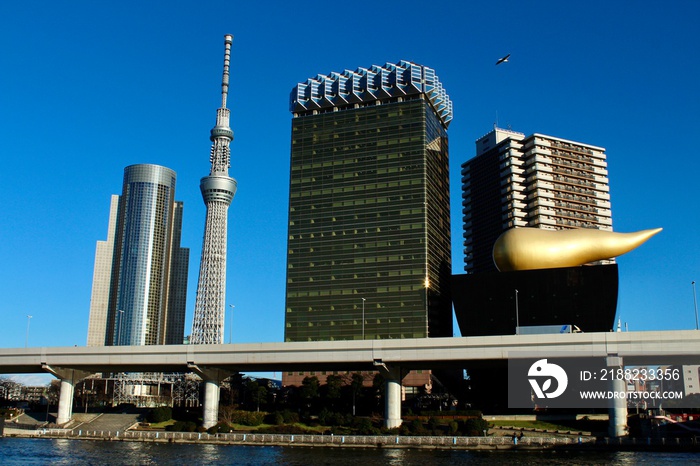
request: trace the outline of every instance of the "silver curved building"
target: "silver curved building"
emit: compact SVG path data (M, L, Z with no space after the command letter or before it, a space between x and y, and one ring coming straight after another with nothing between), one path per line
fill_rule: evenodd
M180 246L183 203L175 200L176 173L172 170L158 165L141 164L125 167L122 195L112 197L108 235L108 239L97 244L87 346L124 345L180 344L183 340L186 303L187 273L189 250Z

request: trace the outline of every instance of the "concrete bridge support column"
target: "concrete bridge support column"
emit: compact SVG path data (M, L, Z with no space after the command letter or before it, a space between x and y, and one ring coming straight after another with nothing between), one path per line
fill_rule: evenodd
M609 410L609 424L608 433L610 437L622 437L628 435L627 417L628 413L627 408L627 400L624 398L613 398ZM626 393L626 383L624 378L611 377L611 381L610 390L614 393ZM609 355L607 359L607 368L615 370L620 369L624 369L621 357L614 355Z
M403 378L400 367L389 367L380 360L378 359L373 362L375 367L385 379L385 414L384 425L388 428L393 428L401 426L402 422L401 415L402 388L401 381Z
M401 412L401 380L393 380L387 379L385 383L385 427L390 428L400 427L402 423Z
M54 376L61 380L56 424L61 425L65 424L71 420L72 416L74 389L75 383L87 377L90 373L78 370L58 367L52 367L45 363L42 363L42 369L50 373Z
M61 425L65 424L70 421L72 417L72 413L74 389L74 380L67 378L61 378L59 399L58 406L58 412L56 422L56 424Z
M232 373L215 368L205 367L198 366L192 362L188 362L188 368L202 378L204 387L204 402L202 416L203 419L202 426L207 429L216 425L218 421L218 417L220 394L220 383Z
M203 418L202 426L207 429L216 425L218 421L218 414L220 394L220 390L219 381L215 380L204 380L204 395Z

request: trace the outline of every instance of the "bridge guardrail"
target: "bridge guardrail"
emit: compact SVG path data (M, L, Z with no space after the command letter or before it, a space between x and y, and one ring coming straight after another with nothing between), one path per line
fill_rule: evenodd
M250 445L316 445L381 446L385 447L426 446L449 448L489 446L497 448L517 445L527 447L549 447L582 444L615 447L613 446L695 447L700 445L698 439L693 437L679 438L612 438L598 439L591 437L525 437L516 439L506 436L476 437L446 436L406 436L384 435L375 436L355 435L278 434L246 433L223 433L213 434L192 432L130 431L75 430L39 428L31 433L33 437L101 439L165 442L197 442Z
M22 423L12 422L7 422L5 425L5 429L31 430L36 430L36 429L41 426L36 424Z
M403 446L437 446L448 447L471 446L507 446L515 443L511 437L472 437L450 436L409 436L381 435L377 436L357 435L280 434L256 433L222 433L214 434L191 432L133 431L134 430L123 431L47 429L37 429L34 435L39 436L70 438L86 438L146 441L175 441L243 444L314 445L330 445ZM595 442L594 438L584 438L580 439L560 437L525 437L516 440L518 445L547 446Z

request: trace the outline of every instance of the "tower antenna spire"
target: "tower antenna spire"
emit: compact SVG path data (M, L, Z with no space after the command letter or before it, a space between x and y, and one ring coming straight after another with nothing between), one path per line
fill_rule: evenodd
M227 100L229 85L229 80L230 72L229 74L231 49L233 38L232 34L228 34L224 36L225 40L225 46L224 61L222 81L222 102L221 107L226 108L227 104Z

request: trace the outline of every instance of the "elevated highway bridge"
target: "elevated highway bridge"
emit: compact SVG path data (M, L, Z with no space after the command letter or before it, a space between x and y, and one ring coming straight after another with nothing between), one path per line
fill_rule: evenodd
M205 381L203 424L206 428L217 423L220 382L235 372L310 371L348 371L379 370L386 380L386 400L385 423L390 428L401 424L400 400L402 374L415 369L462 368L469 361L561 356L575 354L581 357L599 357L618 356L628 365L664 364L671 358L677 363L698 364L700 355L700 330L676 331L622 332L523 335L385 340L360 340L316 342L142 346L0 348L0 373L50 373L62 381L57 423L62 424L70 420L72 413L73 385L80 380L95 372L195 372Z

